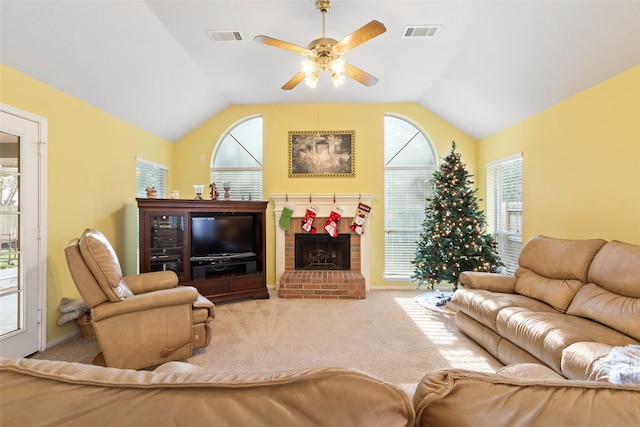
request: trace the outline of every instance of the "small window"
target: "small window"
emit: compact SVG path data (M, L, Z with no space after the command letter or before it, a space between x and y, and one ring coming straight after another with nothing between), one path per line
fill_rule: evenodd
M522 246L522 155L518 154L487 164L487 219L488 231L495 236L498 254L505 265L506 273L514 274L518 266L518 260Z
M386 280L409 280L414 271L414 266L411 262L415 259L416 243L420 239L427 201L432 192L431 180L436 164L436 156L431 144L426 135L413 124L406 120L392 115L384 115L384 168L385 250L385 268L384 275Z
M141 198L146 197L146 187L155 187L158 198L166 198L167 194L167 174L168 168L139 158L136 161L136 172L137 180L136 197Z
M223 183L228 183L230 188L230 200L262 200L263 192L263 117L253 117L236 125L224 135L214 150L211 165L211 181L215 182L221 197L223 197Z

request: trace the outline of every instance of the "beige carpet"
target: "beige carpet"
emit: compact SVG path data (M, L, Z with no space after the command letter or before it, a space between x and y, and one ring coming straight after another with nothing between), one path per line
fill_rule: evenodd
M503 365L467 337L458 331L453 322L453 315L441 311L431 311L417 304L414 297L426 291L384 291L370 291L365 300L318 300L280 299L274 293L270 300L246 300L216 305L216 318L213 323L213 339L208 348L197 350L186 362L205 367L211 371L226 373L276 371L325 366L350 367L359 369L395 384L415 383L429 370L441 368L459 368L490 372L494 372ZM75 337L34 356L40 359L63 360L88 363L99 350L96 341L79 337Z

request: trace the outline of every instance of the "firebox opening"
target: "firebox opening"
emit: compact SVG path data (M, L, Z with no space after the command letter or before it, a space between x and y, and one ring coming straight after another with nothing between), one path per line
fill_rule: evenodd
M334 238L327 234L304 234L300 233L295 235L295 270L350 270L350 234L340 234Z

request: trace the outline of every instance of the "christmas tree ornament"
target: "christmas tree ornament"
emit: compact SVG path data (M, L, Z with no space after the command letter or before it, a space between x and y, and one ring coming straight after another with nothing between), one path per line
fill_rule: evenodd
M302 227L304 230L312 234L316 234L316 228L312 225L318 212L318 208L315 205L309 204L306 209L306 212L303 218Z
M364 224L371 210L371 206L364 203L360 202L357 209L355 214L351 226L350 224L350 229L354 232L360 235L364 234Z
M331 237L336 238L338 235L338 223L341 218L343 214L343 210L338 206L334 205L328 218L325 225L325 228Z

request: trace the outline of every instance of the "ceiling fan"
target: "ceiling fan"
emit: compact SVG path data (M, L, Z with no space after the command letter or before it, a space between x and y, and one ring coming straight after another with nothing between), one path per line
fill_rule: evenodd
M343 54L357 46L385 32L386 28L382 23L376 20L371 21L340 41L325 36L325 15L331 6L331 2L327 0L318 0L315 5L322 14L322 37L311 41L307 48L263 35L254 36L255 41L304 55L309 58L303 62L302 70L282 86L282 90L291 90L304 80L311 87L316 87L320 71L329 71L335 85L339 86L344 80L345 75L369 87L375 85L379 79L340 59Z

